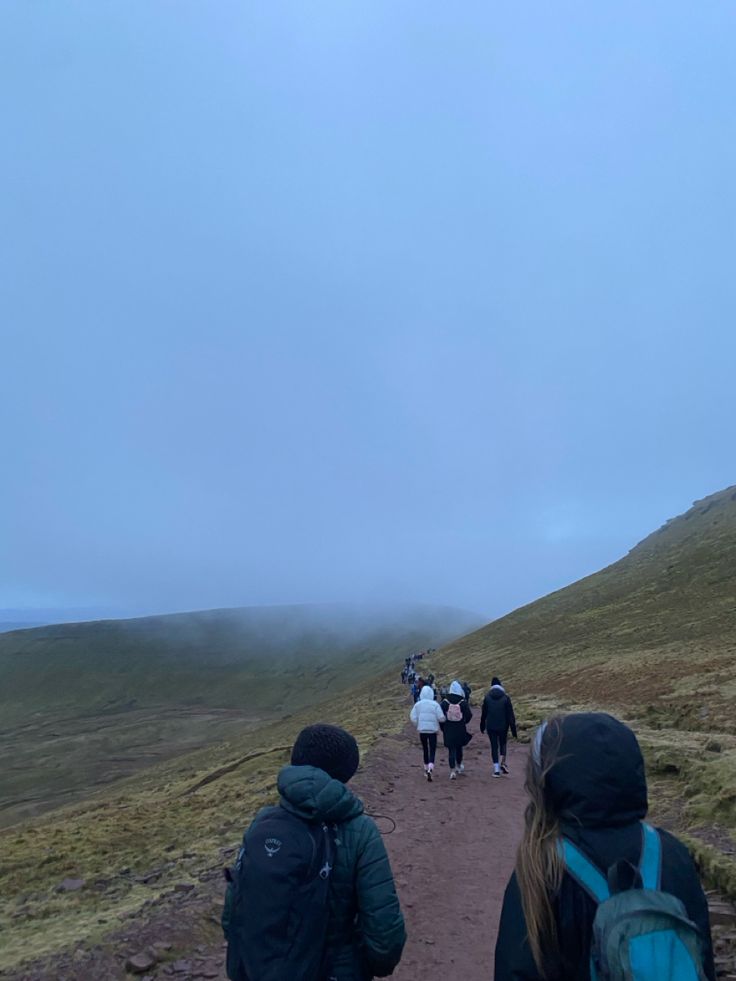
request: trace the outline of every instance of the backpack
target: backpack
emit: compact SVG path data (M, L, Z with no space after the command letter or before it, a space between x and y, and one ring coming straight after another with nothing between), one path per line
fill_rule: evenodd
M682 902L675 896L661 890L661 841L658 832L648 824L642 824L642 851L638 871L627 863L617 863L610 868L606 877L566 838L560 842L560 852L568 872L597 904L592 937L590 974L592 981L660 981L664 978L674 981L706 981L700 930L689 918ZM621 888L622 864L634 875L630 884Z
M452 722L463 722L463 712L461 703L455 704L451 703L448 705L447 716L447 721Z
M335 850L334 830L319 822L308 823L280 806L265 809L246 832L234 867L226 872L228 882L223 919L223 927L228 946L226 963L227 975L233 981L322 981L330 975L326 952L330 875L334 866Z

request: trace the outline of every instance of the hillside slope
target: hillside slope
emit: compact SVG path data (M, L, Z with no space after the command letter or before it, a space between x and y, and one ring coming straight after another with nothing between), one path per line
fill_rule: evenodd
M258 707L290 708L311 700L301 673L304 669L322 675L321 685L332 685L348 667L353 676L373 676L377 669L394 662L402 651L449 641L480 621L477 615L450 608L422 606L382 609L342 606L276 606L203 611L121 620L105 620L19 630L0 635L0 708L5 721L35 711L44 713L117 710L137 706L183 704L241 708L258 683Z
M480 685L486 685L494 672L512 684L516 692L623 707L648 707L690 728L717 728L736 733L736 504L736 486L696 502L686 514L671 520L632 549L627 556L601 571L522 608L457 641L445 650L448 665L456 663Z
M497 673L513 695L523 730L558 710L604 709L625 718L636 730L646 755L654 820L684 836L699 859L709 882L736 899L736 486L705 498L646 538L625 557L601 571L518 610L453 643L438 655L438 673L465 677L479 693Z
M0 824L8 824L80 796L159 761L279 719L375 677L406 654L429 645L437 646L477 624L478 616L457 609L420 606L383 608L335 606L303 606L220 610L135 619L66 624L0 634Z

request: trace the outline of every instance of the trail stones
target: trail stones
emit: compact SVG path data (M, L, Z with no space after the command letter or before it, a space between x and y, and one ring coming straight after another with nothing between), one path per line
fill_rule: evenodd
M723 901L717 900L709 902L709 916L711 925L723 925L732 927L736 927L736 909L730 904Z
M157 958L151 951L146 950L128 958L126 962L126 970L134 974L143 974L149 971L156 966Z
M174 892L185 894L194 891L195 885L191 883L181 883L176 883L174 886Z
M78 891L83 888L85 884L85 880L80 878L66 878L56 887L56 892L62 893Z

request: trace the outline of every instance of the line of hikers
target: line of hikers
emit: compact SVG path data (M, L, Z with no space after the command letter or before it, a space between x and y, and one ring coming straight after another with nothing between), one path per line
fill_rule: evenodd
M463 758L465 747L473 737L466 727L473 717L470 705L471 690L467 683L454 680L444 694L439 695L430 674L410 712L410 719L418 731L422 748L425 776L430 783L433 779L439 731L443 734L444 745L448 752L450 779L454 780L465 773ZM491 750L493 777L508 775L507 752L508 732L517 739L517 728L512 702L497 676L493 677L490 689L483 701L479 732L488 734Z
M423 660L425 656L428 657L434 653L436 649L430 648L406 657L404 665L401 672L401 681L404 685L408 684L413 685L418 677L417 668L417 661Z
M618 720L602 712L555 716L537 730L527 762L526 789L529 797L515 869L506 888L495 952L495 981L716 981L707 904L694 862L685 846L671 834L646 823L648 802L643 758L634 732ZM227 943L227 974L234 981L363 981L391 975L401 958L407 935L387 853L376 824L347 785L360 764L356 739L342 728L319 723L302 730L293 747L290 764L278 773L279 806L262 809L246 832L234 867L226 872L228 883L222 921ZM448 705L460 705L465 694L457 689L448 695ZM452 965L442 968L442 953L438 953L438 970L451 975ZM486 727L497 719L486 710Z

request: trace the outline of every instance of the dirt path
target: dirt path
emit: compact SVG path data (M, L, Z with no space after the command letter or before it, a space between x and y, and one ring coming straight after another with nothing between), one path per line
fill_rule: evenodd
M367 758L365 766L350 784L384 833L396 826L385 838L404 911L409 938L402 962L393 976L397 981L445 981L449 972L467 981L492 981L494 944L503 891L512 867L521 827L524 748L510 743L510 777L492 779L488 743L473 720L470 730L476 733L466 752L466 775L450 782L446 751L439 746L435 781L428 783L424 776L420 745L414 731L380 739ZM224 950L219 922L223 893L221 866L232 859L232 847L212 856L214 865L198 874L196 883L184 885L128 916L102 943L26 964L20 971L0 972L0 977L20 981L119 981L134 976L125 970L127 959L135 954L151 965L139 975L146 981L225 981Z
M354 788L383 831L390 831L392 818L397 828L385 837L406 921L409 937L402 961L393 977L399 981L444 981L449 972L468 981L493 981L493 951L503 895L513 864L521 830L524 804L523 775L527 747L509 742L509 777L492 778L488 739L478 733L475 719L469 727L475 734L465 753L466 774L450 782L446 749L438 747L436 775L432 783L425 780L419 741L413 729L396 738L384 738L369 755L365 769L356 777Z
M475 735L466 753L466 775L451 783L444 749L439 747L436 779L430 784L424 778L420 746L413 730L380 739L351 785L384 833L410 937L401 963L393 976L396 981L445 981L449 974L470 981L492 981L494 948L502 897L512 866L521 831L524 803L523 776L527 747L509 743L510 776L492 779L488 742L471 723ZM134 977L125 970L127 958L137 954L151 961L142 981L225 981L224 950L219 923L223 891L221 865L232 859L233 849L229 847L190 883L122 918L122 924L99 945L70 950L0 975L10 981L117 981ZM713 893L711 897L717 961L725 977L736 977L733 907Z

